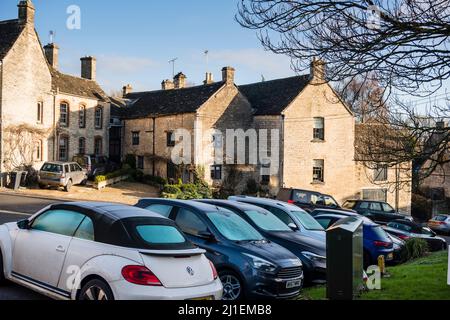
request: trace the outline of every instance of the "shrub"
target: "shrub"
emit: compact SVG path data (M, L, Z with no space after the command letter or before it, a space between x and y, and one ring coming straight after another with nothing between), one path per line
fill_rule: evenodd
M429 251L428 245L426 241L422 239L413 238L415 239L406 240L406 244L404 248L402 253L402 257L404 260L408 260L417 259L425 256Z
M162 192L168 194L176 195L181 193L182 192L179 186L177 185L172 185L166 184L168 185L165 185Z
M102 175L96 176L95 181L96 185L97 184L104 181L120 177L125 176L131 174L131 170L129 169L120 169L120 170L104 175Z
M258 184L255 179L249 179L247 182L246 186L246 190L245 190L244 194L249 195L257 195L259 191Z

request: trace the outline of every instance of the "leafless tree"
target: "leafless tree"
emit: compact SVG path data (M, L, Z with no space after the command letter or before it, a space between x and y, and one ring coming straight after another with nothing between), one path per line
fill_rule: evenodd
M241 0L236 20L244 27L257 30L260 41L266 50L290 56L294 70L300 72L308 69L311 59L318 58L327 62L327 81L344 84L338 87L345 100L352 106L367 107L378 115L376 130L372 123L366 137L361 139L366 145L360 148L360 157L368 166L382 162L393 166L413 162L415 179L423 179L448 161L449 145L449 127L437 126L438 122L450 120L450 105L446 95L441 97L441 104L422 108L422 99L416 104L404 101L414 95L416 99L432 96L445 85L450 76L450 0L355 0L351 1L337 0ZM369 92L374 85L383 89Z

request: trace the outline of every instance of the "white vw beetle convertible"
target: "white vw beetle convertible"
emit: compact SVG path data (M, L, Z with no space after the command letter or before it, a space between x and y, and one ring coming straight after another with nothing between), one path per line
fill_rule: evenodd
M203 250L197 248L187 240L172 221L149 211L129 206L105 203L69 203L52 205L40 211L29 219L16 223L10 223L0 226L0 286L6 279L55 299L90 300L156 300L160 299L181 300L192 299L219 300L222 296L222 286L213 264L205 257Z

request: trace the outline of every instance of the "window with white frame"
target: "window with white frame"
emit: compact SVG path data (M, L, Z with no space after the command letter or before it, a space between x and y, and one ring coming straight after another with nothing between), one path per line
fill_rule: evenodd
M98 129L102 129L103 125L103 108L101 107L97 107L95 110L95 128Z
M67 161L68 159L69 140L70 139L66 136L61 136L59 140L59 160L62 161Z
M222 169L223 169L222 165L214 165L212 166L211 167L211 179L214 180L221 180L222 178Z
M314 160L313 169L313 182L318 183L323 183L324 181L324 160L322 160L316 159L318 160Z
M60 125L64 127L68 127L69 125L69 106L66 102L62 102L61 104L60 102L60 122L59 120Z
M314 122L313 139L316 141L324 141L325 139L325 119L322 117L316 117L315 119L314 117Z

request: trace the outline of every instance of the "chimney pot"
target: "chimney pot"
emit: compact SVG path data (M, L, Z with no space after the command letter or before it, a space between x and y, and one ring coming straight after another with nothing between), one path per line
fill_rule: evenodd
M234 84L235 69L231 67L224 67L222 70L222 78L223 82L224 82L228 84Z
M18 15L19 23L22 25L27 25L34 26L35 14L35 8L31 0L23 0L19 2L18 7Z
M175 89L181 89L186 87L186 81L187 77L181 72L174 77L174 85Z
M208 73L207 71L206 76L204 83L206 85L214 83L213 76L213 74L209 72Z
M96 60L95 58L91 56L87 56L80 59L81 61L81 77L86 79L95 81L96 79Z
M175 88L174 82L168 79L163 81L162 80L161 87L162 85L162 90L170 90Z
M127 95L131 93L133 89L131 85L129 84L127 84L127 85L123 87L123 98L126 98Z
M59 52L59 48L56 44L52 43L45 45L44 49L46 57L49 63L53 68L57 70L58 68L59 59L58 56Z

